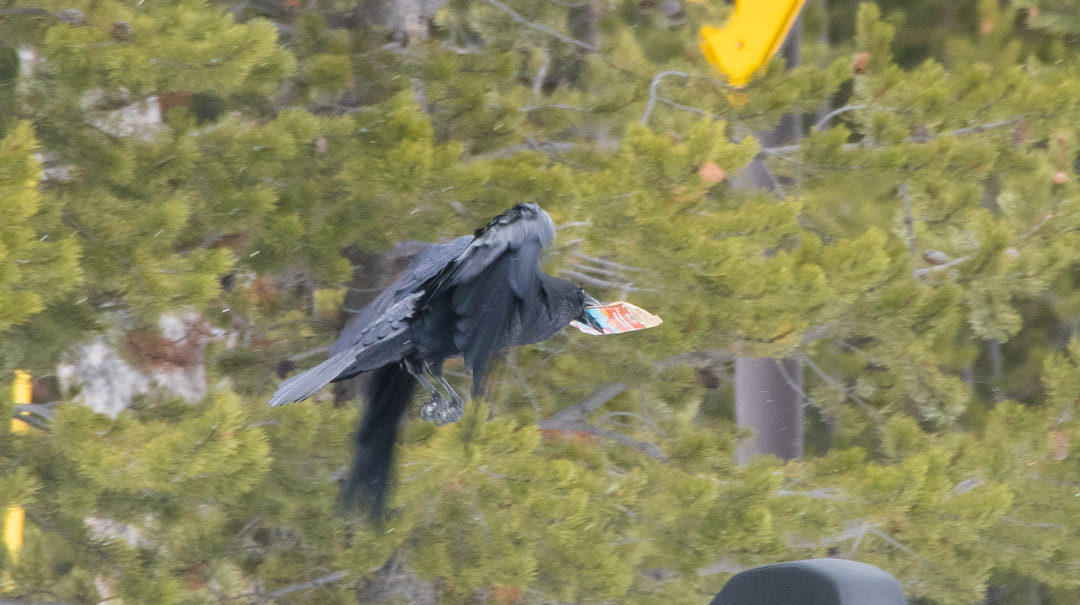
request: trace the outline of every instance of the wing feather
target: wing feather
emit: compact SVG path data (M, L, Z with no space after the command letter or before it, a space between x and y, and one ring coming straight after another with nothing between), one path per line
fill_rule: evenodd
M518 254L526 247L525 253L535 256L535 263L522 259L521 267L538 274L540 253L555 237L554 223L545 211L532 202L517 205L495 218L477 232L473 240L436 278L439 286L460 284L475 278L504 254Z
M451 304L454 317L454 344L473 373L475 395L482 383L489 359L498 350L508 344L513 326L520 325L520 317L525 306L540 303L542 288L540 269L540 258L543 250L555 237L554 225L549 215L535 204L519 204L493 220L479 230L471 243L432 280L429 290L431 296L452 291Z
M312 368L281 383L269 402L272 407L305 399L330 382L350 377L400 359L406 352L410 344L408 319L413 315L422 293L415 293L391 305L379 318L365 326L356 334L350 347L339 352Z
M353 317L330 348L331 355L343 352L356 345L358 335L370 324L386 311L388 307L415 292L444 269L450 262L459 257L473 240L475 236L468 235L440 244L432 244L415 255L400 277Z

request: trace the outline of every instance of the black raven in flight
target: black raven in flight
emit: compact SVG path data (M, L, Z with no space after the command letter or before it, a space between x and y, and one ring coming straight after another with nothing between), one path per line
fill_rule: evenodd
M575 319L603 334L605 330L584 310L599 303L576 284L544 274L540 268L540 254L556 233L550 216L535 203L518 204L471 235L428 247L415 256L403 275L354 317L330 349L331 358L282 383L269 402L275 406L305 399L326 384L371 371L366 410L355 438L355 460L343 494L346 504L365 497L377 519L381 513L390 472L396 429L418 382L432 398L421 407L421 417L440 425L462 419L465 404L442 376L442 364L448 357L461 356L473 375L473 396L480 392L489 359L500 349L547 340ZM436 380L445 392L440 392L431 379Z

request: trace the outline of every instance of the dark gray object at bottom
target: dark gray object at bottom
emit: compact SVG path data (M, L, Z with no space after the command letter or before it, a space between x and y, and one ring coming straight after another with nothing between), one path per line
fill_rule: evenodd
M813 559L768 565L751 569L734 576L709 605L908 605L898 579L881 569L861 562L838 559Z

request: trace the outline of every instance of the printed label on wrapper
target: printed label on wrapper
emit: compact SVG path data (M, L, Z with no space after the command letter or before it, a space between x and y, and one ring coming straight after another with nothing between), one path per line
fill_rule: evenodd
M662 319L632 304L622 301L596 306L588 307L584 310L604 331L599 331L592 326L576 321L570 323L584 333L594 335L604 335L625 333L653 327L662 324Z

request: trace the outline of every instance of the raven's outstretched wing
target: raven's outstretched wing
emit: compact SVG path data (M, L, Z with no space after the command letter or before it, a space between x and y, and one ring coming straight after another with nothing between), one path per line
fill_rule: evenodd
M272 407L305 399L322 387L340 377L353 375L379 367L402 358L410 347L409 336L409 319L413 316L422 293L414 293L389 306L378 318L364 326L353 335L353 344L310 369L281 383L269 402Z
M518 261L517 268L523 271L521 276L539 282L539 254L555 237L554 223L546 212L534 203L525 203L517 205L495 218L476 232L475 237L441 274L441 278L460 285L476 277L506 253L516 257L520 253L531 254L532 263ZM519 261L528 260L524 255Z
M358 337L365 327L384 313L389 306L414 293L427 281L436 275L464 251L473 240L474 236L468 235L440 244L432 244L415 255L400 277L353 317L330 348L331 356L343 352L355 346Z
M480 390L489 357L511 340L510 329L520 323L519 317L529 305L543 304L544 292L540 275L540 256L543 248L554 239L555 229L550 216L538 206L531 204L518 204L477 231L475 238L446 268L433 278L429 289L432 296L449 293L454 319L454 343L473 373L475 394Z

